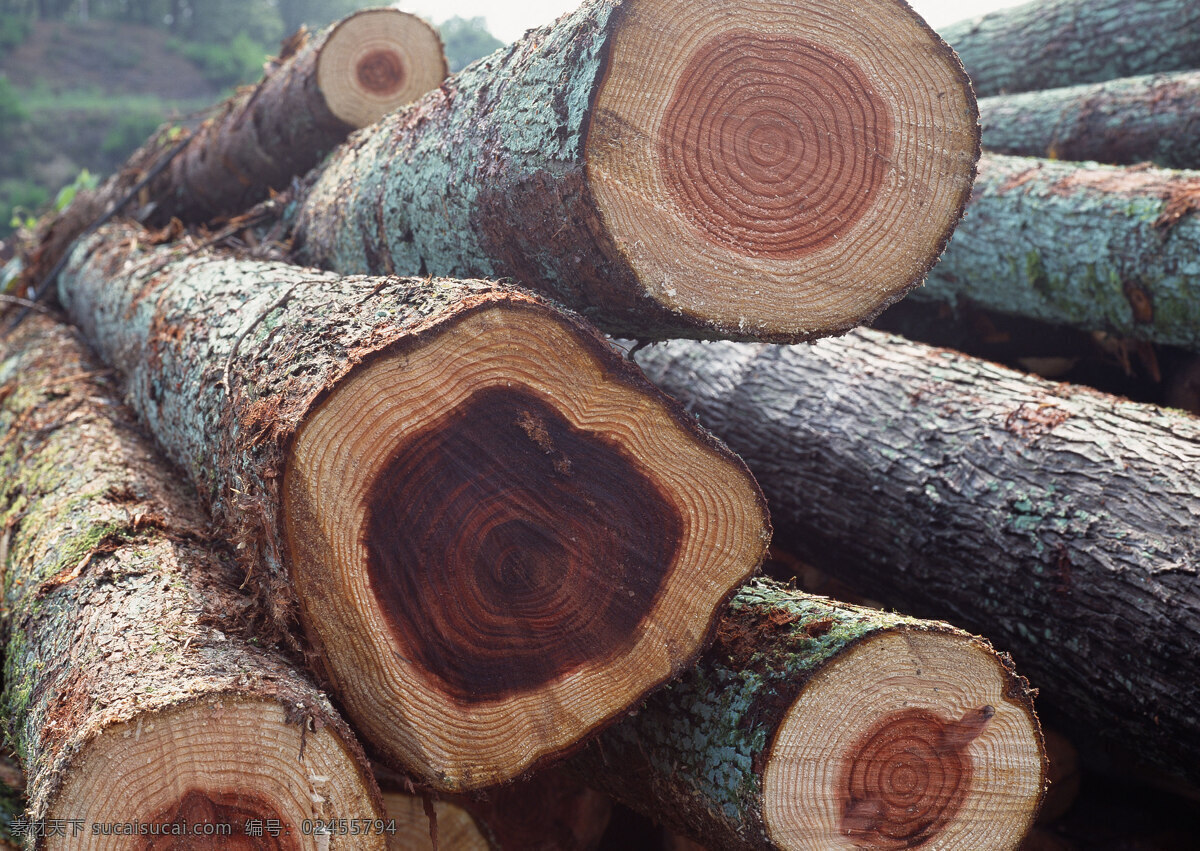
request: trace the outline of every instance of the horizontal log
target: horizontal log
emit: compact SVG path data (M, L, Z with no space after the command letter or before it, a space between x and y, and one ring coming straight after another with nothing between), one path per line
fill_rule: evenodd
M985 154L965 218L941 262L932 272L925 287L913 292L913 300L951 302L963 299L988 309L1054 324L1115 333L1119 336L1200 350L1200 172L1116 167Z
M1186 71L1118 79L1100 83L984 98L979 103L984 146L991 151L1004 154L1112 164L1132 164L1150 161L1164 168L1200 169L1200 71Z
M680 343L641 351L637 358L654 381L676 396L742 455L767 494L780 545L892 607L962 625L1008 649L1048 705L1075 727L1136 748L1140 755L1195 780L1200 772L1200 723L1192 708L1200 703L1200 482L1200 421L1186 414L1125 401L1086 389L1036 379L1005 368L876 332L859 331L837 340L788 349L749 345Z
M382 816L382 802L361 747L324 695L285 658L247 635L264 614L239 586L243 578L230 557L216 548L194 498L162 459L152 452L129 412L116 402L115 385L84 345L68 328L44 316L33 316L5 341L0 354L0 529L0 558L4 565L4 690L0 700L6 740L13 743L28 778L27 842L39 848L127 848L128 837L111 834L112 825L141 824L160 830L180 822L230 825L227 842L256 842L244 833L249 819L274 820L300 844L305 822L317 819L373 820ZM383 835L361 836L363 848L384 848ZM63 836L50 828L62 819Z
M477 280L344 278L284 264L243 261L178 245L151 246L139 231L112 227L81 244L60 279L60 298L94 344L126 377L128 398L171 457L191 474L285 626L298 616L319 665L356 727L386 760L444 791L488 786L518 776L619 717L631 704L693 662L715 629L716 612L761 561L770 534L764 502L743 464L582 321L512 287Z
M589 0L575 11L464 70L427 98L395 113L342 148L318 172L295 210L297 259L344 273L510 277L580 311L607 331L653 339L675 336L795 341L842 331L868 319L920 281L945 245L967 197L979 146L974 102L957 58L900 0L750 0L723 6L697 0Z
M354 12L309 41L303 31L292 37L257 86L245 88L228 99L191 136L176 126L164 126L96 191L80 192L64 212L43 225L27 277L35 283L48 273L85 229L116 206L161 163L165 166L142 190L136 200L139 220L162 226L174 218L195 222L240 213L311 169L356 128L364 127L439 85L448 72L440 38L430 25L414 15L389 7Z
M921 621L788 590L769 580L756 580L739 592L718 631L718 641L699 664L574 758L572 765L588 782L632 807L713 849L896 849L921 847L1015 849L1031 826L1043 794L1046 769L1041 734L1027 683L983 641L938 622Z
M1200 67L1200 8L1190 0L1037 0L944 27L940 33L961 56L979 97L1022 92Z

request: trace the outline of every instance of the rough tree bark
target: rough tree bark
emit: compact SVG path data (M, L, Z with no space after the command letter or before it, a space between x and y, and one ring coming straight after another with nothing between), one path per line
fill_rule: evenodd
M362 749L323 695L280 656L245 639L261 613L238 587L243 576L212 545L193 495L149 448L129 412L117 404L106 374L71 330L40 315L26 321L0 351L0 553L4 566L4 724L27 776L30 847L126 847L129 840L104 826L144 823L162 830L180 822L230 825L225 841L244 848L317 848L316 840L304 831L305 820L336 818L372 820L382 818L382 802ZM245 821L275 819L291 834L281 839L245 835ZM379 833L353 847L384 847ZM346 837L332 837L335 846L350 847ZM66 819L61 836L50 825Z
M60 298L106 358L126 375L130 401L172 457L189 471L286 623L295 607L322 669L357 728L389 761L441 789L479 788L517 776L618 717L629 705L692 663L715 628L716 611L760 563L769 535L765 504L743 464L579 319L522 292L485 281L342 278L308 269L191 253L179 245L155 248L137 231L112 228L81 244L60 279Z
M1125 337L1200 350L1200 172L1115 167L989 155L983 157L966 218L924 288L913 291L912 300L954 302L961 297L988 309L1061 325L1113 332Z
M979 102L984 147L997 153L1079 161L1090 160L1111 164L1131 164L1149 161L1166 168L1197 169L1200 165L1200 72L1188 71L1118 79L1101 83L985 98Z
M1191 0L1038 0L942 28L941 33L960 55L979 97L1029 91L1200 67L1200 8Z
M942 623L914 619L791 591L769 580L756 580L739 592L718 631L718 641L696 666L575 757L571 764L590 784L712 849L900 849L921 847L1015 849L1032 824L1043 794L1046 767L1040 730L1027 682L984 641Z
M241 212L307 172L356 128L363 127L439 85L448 73L442 45L436 31L420 18L393 8L376 8L351 14L309 42L301 32L294 36L257 86L242 90L221 105L215 115L200 126L162 172L150 182L136 202L141 220L161 226L175 217L196 222ZM167 125L131 156L125 166L94 191L81 193L62 214L43 227L31 268L31 279L40 279L91 223L115 205L179 142L181 129Z
M1079 727L1136 745L1141 754L1194 779L1200 778L1200 726L1193 708L1200 703L1200 453L1200 421L1181 413L1130 403L1086 389L1039 380L995 365L864 330L833 341L788 350L761 346L675 344L638 354L650 377L676 396L743 455L768 495L780 543L808 562L837 575L872 597L922 616L940 617L982 633L1012 653L1048 705Z
M648 338L721 336L794 341L842 331L871 317L920 281L943 248L968 195L979 144L975 107L967 80L953 54L906 4L892 0L738 0L589 0L576 11L464 70L440 90L353 139L322 168L299 206L296 230L299 260L339 271L513 278L583 313L609 332Z

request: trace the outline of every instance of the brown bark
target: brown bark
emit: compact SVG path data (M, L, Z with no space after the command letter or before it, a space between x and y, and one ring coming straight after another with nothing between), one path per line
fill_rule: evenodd
M1069 733L1089 731L1132 744L1144 758L1195 779L1200 761L1200 722L1192 708L1200 702L1200 498L1200 422L1195 417L1032 377L963 356L874 332L857 333L804 348L677 344L638 355L650 375L729 441L753 469L770 502L781 545L874 598L922 616L944 618L982 633L1010 651Z
M186 136L186 144L125 210L148 224L163 225L175 217L196 223L239 213L303 175L358 127L362 127L439 85L448 72L439 36L426 22L408 13L389 8L364 10L350 15L310 41L302 31L290 39L257 86L239 91L188 137L186 130L166 125L132 156L123 168L93 192L82 192L63 213L44 227L27 279L39 281L92 222L114 208L129 191Z
M968 82L951 50L899 0L755 0L731 10L698 0L588 0L579 9L464 70L438 92L396 113L338 150L314 176L295 213L296 256L302 261L345 273L510 277L583 313L606 331L655 340L673 336L798 341L841 331L867 320L919 282L945 246L966 202L978 149L976 113Z
M1126 165L1150 161L1165 168L1200 169L1200 71L1181 72L1126 78L1094 84L985 98L979 102L984 147L1003 154Z
M113 847L127 840L104 826L139 822L161 828L183 822L228 826L227 841L251 848L316 848L315 839L303 830L306 819L378 819L382 803L361 748L326 698L283 657L248 639L263 614L239 587L244 577L213 542L190 494L142 437L129 412L116 402L113 383L76 336L52 319L37 315L22 325L0 352L0 522L4 577L3 631L5 642L3 708L7 738L14 744L28 778L28 847ZM291 835L275 841L245 834L247 819L275 819ZM384 847L381 834L356 847ZM345 837L332 837L338 847L351 847Z
M148 247L142 232L112 228L81 245L60 279L60 297L95 345L126 377L128 398L173 458L191 473L284 624L298 616L320 665L359 731L389 761L441 789L480 788L518 776L619 717L633 702L693 662L714 629L717 610L760 562L770 532L764 503L742 464L579 319L513 288L482 281L344 278L283 264L243 261L177 246Z

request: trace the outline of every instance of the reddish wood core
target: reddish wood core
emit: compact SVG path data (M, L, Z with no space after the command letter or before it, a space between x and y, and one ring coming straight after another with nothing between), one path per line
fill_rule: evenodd
M995 712L990 705L968 713L959 721L947 720L925 710L908 710L885 719L859 741L846 761L840 788L843 792L841 832L857 846L890 851L918 848L935 838L957 813L970 787L972 763L966 748L978 737Z
M400 57L393 49L378 49L366 53L356 64L355 72L358 82L365 90L378 95L389 95L399 90L405 83L405 69Z
M363 533L370 584L402 655L438 678L449 694L465 702L493 700L546 683L590 661L601 662L631 648L676 559L684 525L678 511L621 446L601 435L576 428L543 399L525 390L496 387L478 391L454 410L398 445L372 485Z
M787 36L732 30L704 44L691 57L669 102L657 140L658 163L670 193L698 231L717 245L748 255L792 260L825 247L853 225L869 209L884 180L893 147L893 127L889 109L854 60L827 47Z
M241 793L192 790L188 791L173 805L166 808L147 823L147 830L159 830L159 835L146 835L143 850L148 851L215 851L222 848L237 851L299 851L300 844L293 825L282 821L272 805L260 797ZM262 826L262 835L248 835L247 822L251 823L251 832L257 832L257 827ZM272 836L270 821L279 827L279 836ZM227 835L216 828L220 825L229 825L230 831Z

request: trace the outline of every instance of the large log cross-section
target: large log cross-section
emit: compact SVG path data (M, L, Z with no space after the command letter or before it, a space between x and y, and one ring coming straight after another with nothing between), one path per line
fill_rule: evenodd
M484 786L513 778L620 716L639 698L692 663L715 629L715 613L759 564L769 533L764 502L743 464L584 323L528 294L485 281L344 278L294 266L243 261L145 244L145 234L113 226L83 243L60 279L60 298L96 345L126 376L130 401L172 456L195 477L265 592L282 603L281 622L298 613L322 668L360 732L391 762L446 790Z

